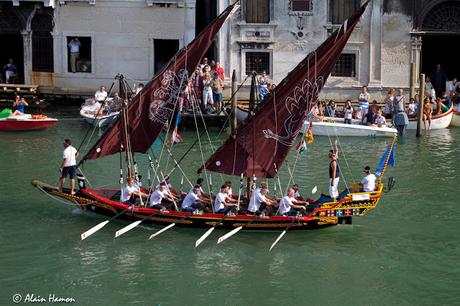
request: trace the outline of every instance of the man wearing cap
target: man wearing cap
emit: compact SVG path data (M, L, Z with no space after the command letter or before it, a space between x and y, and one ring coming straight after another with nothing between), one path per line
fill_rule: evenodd
M370 168L369 166L366 166L364 170L364 173L367 175L362 179L361 183L363 186L363 191L366 192L370 192L375 190L375 185L376 177L375 175L371 173Z
M71 145L70 139L64 139L64 145L63 160L60 169L61 173L60 184L60 189L62 192L66 177L68 175L70 176L70 180L71 194L75 194L74 188L75 190L76 167L76 158L78 154L77 150Z

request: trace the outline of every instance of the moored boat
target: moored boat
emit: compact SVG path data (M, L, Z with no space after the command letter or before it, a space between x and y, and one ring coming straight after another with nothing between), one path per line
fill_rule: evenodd
M47 194L65 199L75 204L83 210L88 210L113 217L82 234L83 240L115 218L127 219L135 222L116 232L117 237L143 222L168 226L149 237L151 238L176 225L187 227L209 227L208 231L198 240L204 239L215 228L233 229L219 239L219 243L242 229L251 230L266 230L311 229L344 223L351 223L354 216L362 216L377 206L382 195L383 187L382 178L388 164L393 165L395 137L384 154L377 169L378 177L375 190L370 192L357 191L356 185L348 185L335 200L326 195L310 201L305 215L289 216L274 215L270 216L246 214L242 200L243 179L279 179L278 170L284 163L304 123L306 111L315 103L322 88L368 3L367 1L344 25L338 29L315 51L311 53L275 88L274 92L253 116L241 124L234 132L203 164L200 169L211 182L207 173L212 172L240 177L240 183L235 214L224 214L213 206L210 213L175 211L167 211L121 203L119 189L87 188L83 176L79 180L79 190L74 194L68 189L60 190L56 187L36 180L32 181L33 185ZM148 154L150 167L157 181L149 184L148 194L157 189L156 185L167 181L160 168L161 160L152 161L149 149L161 133L171 134L171 146L166 150L175 164L170 173L178 169L184 174L180 166L181 157L178 162L171 152L177 136L177 118L179 99L198 63L208 49L223 23L238 6L234 4L227 9L186 47L179 51L161 73L157 74L128 105L123 99L122 113L84 156L78 165L113 154L120 154L120 185L123 181L123 153L126 158L127 178L138 177L134 153Z
M341 137L343 136L386 137L393 137L397 134L397 130L391 127L385 126L377 127L379 126L370 126L358 124L346 124L339 122L330 120L332 121L312 121L312 131L313 135L318 136L337 136ZM305 128L309 125L308 121L305 122Z
M447 128L451 123L454 114L454 110L452 104L449 109L441 114L437 115L433 115L431 121L431 130L442 129ZM416 118L410 118L409 121L409 125L408 123L407 129L412 130L417 129L417 125L418 119ZM423 129L423 125L421 128Z
M451 123L451 125L456 127L460 127L460 112L456 111L454 111Z
M58 122L58 119L52 118L42 115L35 115L25 114L23 115L18 115L6 117L0 119L0 131L20 131L37 130L44 129L50 127L54 125Z
M83 107L80 111L80 115L83 117L86 122L94 126L101 127L107 126L111 124L115 121L119 114L119 112L112 112L108 114L97 115L96 116L94 111L89 111Z

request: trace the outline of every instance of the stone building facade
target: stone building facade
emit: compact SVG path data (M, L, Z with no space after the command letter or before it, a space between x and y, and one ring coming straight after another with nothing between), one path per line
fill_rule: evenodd
M9 57L14 57L19 69L20 82L37 84L51 91L66 93L92 90L100 84L110 85L115 74L119 72L136 81L148 81L177 50L192 40L195 35L234 0L56 0L36 1L0 0L0 41L10 47L0 49L0 64L4 65ZM454 45L460 34L460 0L372 0L353 34L322 93L323 98L344 99L355 99L361 85L368 85L373 97L379 100L390 87L403 88L413 93L417 85L419 72L429 73L437 62L447 69L450 77L460 77L460 63L457 63ZM266 71L276 84L280 82L293 67L327 38L364 0L240 0L241 8L222 29L209 55L222 63L228 81L233 68L237 73L238 79L242 81L251 70ZM82 45L75 74L70 69L68 44L73 37L79 37Z

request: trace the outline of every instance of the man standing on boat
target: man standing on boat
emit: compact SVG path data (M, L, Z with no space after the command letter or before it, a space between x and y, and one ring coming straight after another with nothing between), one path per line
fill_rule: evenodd
M70 178L70 192L73 196L75 187L76 169L76 157L78 156L78 152L71 144L71 139L64 139L64 145L63 160L60 169L61 173L60 184L60 191L62 192L65 181L67 174Z
M340 176L340 168L338 162L338 153L337 142L336 140L335 146L335 150L330 150L329 155L329 157L331 161L329 165L329 175L330 177L329 190L330 198L331 196L333 202L335 202L338 196L338 187Z

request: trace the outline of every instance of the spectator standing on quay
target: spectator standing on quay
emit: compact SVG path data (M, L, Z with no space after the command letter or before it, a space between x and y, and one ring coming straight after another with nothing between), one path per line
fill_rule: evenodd
M447 76L446 72L443 70L440 64L437 64L435 70L432 72L431 77L432 82L436 93L436 96L441 96L442 92L445 91ZM433 102L433 98L432 96L432 100Z
M399 89L399 93L398 94L395 98L395 110L394 123L398 132L399 136L404 136L405 132L405 130L409 122L408 119L407 115L405 111L405 99L403 89Z
M81 43L78 38L74 37L68 44L69 49L70 53L70 60L71 72L75 73L76 71L76 62L79 57Z
M218 113L222 110L223 106L223 99L222 95L224 87L224 83L219 77L219 75L217 71L215 71L212 78L211 83L212 90L213 94L214 108L217 112Z
M17 68L15 64L14 63L12 58L11 57L8 61L8 63L3 67L5 71L6 83L9 83L15 80L17 72Z
M205 72L203 78L203 102L205 109L208 108L208 101L210 105L213 105L214 104L212 92L211 83L211 77L209 72Z
M388 91L386 98L385 99L383 113L386 119L391 119L394 112L394 100L395 90L396 89L392 88Z
M367 115L368 111L370 98L370 94L368 92L368 87L363 85L362 90L358 97L359 107L362 111L362 118L363 118Z
M266 71L263 71L261 76L259 78L259 87L260 85L259 94L259 99L261 103L264 100L265 96L268 92L268 87L270 83L268 76L266 75Z

